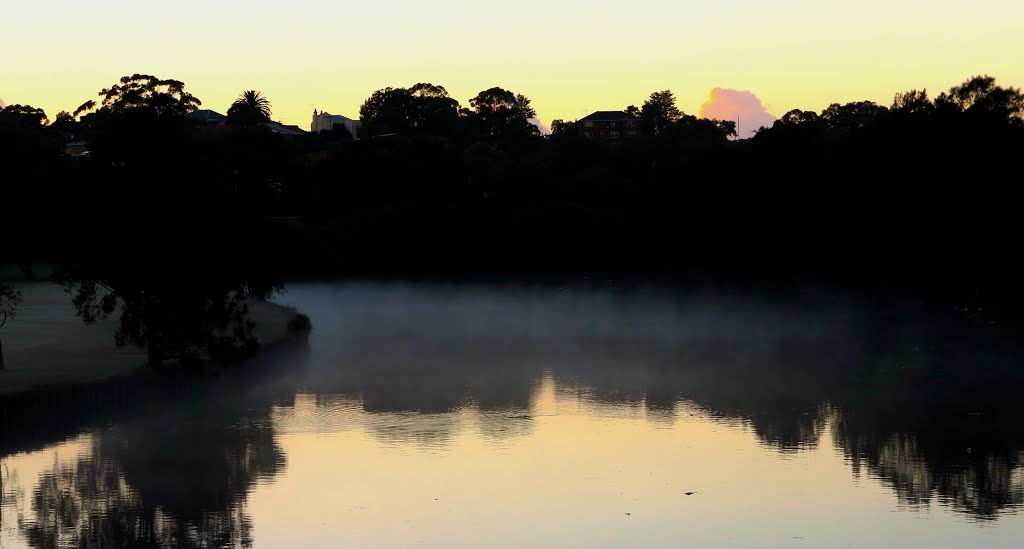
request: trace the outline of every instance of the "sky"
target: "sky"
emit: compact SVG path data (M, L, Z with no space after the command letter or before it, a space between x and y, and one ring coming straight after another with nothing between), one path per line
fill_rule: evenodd
M445 86L464 106L479 91L497 85L528 96L545 124L556 118L575 119L595 110L611 110L642 102L651 92L671 88L685 112L696 114L716 95L777 117L794 108L820 110L832 102L871 100L888 105L896 91L925 88L935 94L976 74L991 74L1003 85L1024 86L1024 2L1017 0L566 0L521 0L515 3L488 3L477 0L390 0L386 2L339 0L180 0L172 4L143 0L13 0L5 3L0 21L0 99L44 108L51 118L61 109L70 111L122 76L139 72L179 80L208 107L223 113L234 98L245 89L261 89L274 105L274 119L308 128L313 108L356 118L360 103L376 89L427 81ZM761 104L740 93L750 91Z

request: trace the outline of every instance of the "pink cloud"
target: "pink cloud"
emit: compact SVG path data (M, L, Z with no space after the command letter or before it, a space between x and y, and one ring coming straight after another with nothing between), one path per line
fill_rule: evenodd
M7 106L5 102L4 102L2 98L0 98L0 110L1 110Z
M750 138L761 126L770 127L777 118L768 112L761 100L752 92L715 87L711 92L708 101L701 106L700 116L703 118L735 121L739 120L738 131L740 138Z
M535 117L528 119L528 121L539 129L542 135L548 135L551 133L549 128L546 124L542 122L540 118L535 116Z

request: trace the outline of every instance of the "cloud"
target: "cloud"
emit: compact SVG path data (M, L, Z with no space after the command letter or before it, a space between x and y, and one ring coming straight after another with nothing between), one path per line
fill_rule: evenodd
M4 102L2 98L0 98L0 110L1 110L7 106L5 102Z
M540 131L542 135L548 135L551 133L549 127L542 122L538 117L527 119L531 124L535 125Z
M740 138L750 138L761 126L770 127L777 118L768 112L761 100L753 92L721 88L715 88L711 91L708 101L702 105L700 115L703 118L735 121L739 119L738 131Z

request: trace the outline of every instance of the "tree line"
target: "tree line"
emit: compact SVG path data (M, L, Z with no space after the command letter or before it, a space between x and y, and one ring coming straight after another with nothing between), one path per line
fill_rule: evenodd
M808 278L856 284L905 286L947 299L980 300L1008 306L1018 302L1016 189L1024 137L1024 93L979 76L932 97L922 90L898 93L889 107L866 101L832 105L820 112L794 110L750 139L737 140L732 122L701 119L680 111L671 90L654 92L641 106L622 109L639 122L639 136L612 142L585 138L573 122L555 121L550 137L539 135L529 98L501 88L484 90L463 107L440 85L425 83L376 91L360 107L361 134L353 137L344 129L295 137L276 134L266 124L273 114L271 102L258 91L245 91L228 110L227 126L210 127L186 116L203 105L179 81L132 74L72 112L59 112L51 123L43 110L17 104L0 111L0 187L4 257L32 277L35 262L55 263L84 320L119 316L118 343L146 345L153 361L186 357L234 358L256 350L244 299L273 292L285 278L307 276L456 274L607 271L699 273L718 279L751 280ZM89 155L67 154L68 142L85 142Z

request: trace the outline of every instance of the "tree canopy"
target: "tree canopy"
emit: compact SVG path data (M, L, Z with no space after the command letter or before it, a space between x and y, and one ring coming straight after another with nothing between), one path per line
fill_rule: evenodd
M985 77L972 78L934 97L917 89L897 94L889 108L866 100L831 104L819 112L794 109L750 139L735 139L735 124L683 114L670 91L654 92L640 109L628 109L642 121L639 134L606 140L582 136L572 121L555 121L551 138L538 139L529 98L498 87L482 91L462 111L442 86L425 83L376 91L360 111L368 130L356 141L329 135L284 136L242 126L212 129L191 124L183 114L199 103L180 85L150 77L126 77L76 116L62 114L49 126L40 110L23 106L0 113L0 231L8 237L4 259L53 259L71 288L84 320L115 314L122 321L117 342L148 345L156 362L171 357L237 357L252 351L254 341L245 314L246 298L272 292L284 269L295 276L395 273L631 269L671 270L700 269L723 276L832 277L864 283L903 284L949 294L1016 296L1021 269L1011 260L1017 234L1013 175L1024 140L1022 93ZM87 142L91 155L64 155L63 144L72 138Z
M262 278L263 269L249 269L257 252L258 228L252 216L256 211L236 184L243 166L230 166L212 154L183 116L200 104L179 81L134 75L99 93L104 99L95 112L83 118L93 157L81 167L80 174L88 183L67 190L76 204L67 214L67 223L76 230L65 237L72 244L60 263L60 276L72 293L80 316L88 323L114 314L121 320L115 342L147 347L152 362L175 358L192 360L204 357L226 360L253 352L256 344L244 299L254 294L264 295L275 286Z
M497 87L482 91L470 101L471 110L465 110L464 114L469 117L483 135L498 138L514 138L540 135L540 130L529 121L536 116L536 111L532 108L530 99L525 96Z
M445 135L453 132L458 122L459 105L457 101L449 97L447 90L442 86L426 83L419 83L407 88L385 88L374 92L363 104L360 109L360 117L362 124L362 132L368 136L372 136L393 133L436 135Z
M0 109L0 121L26 128L40 127L48 124L49 120L44 110L27 105L20 105L16 104Z
M936 98L935 103L940 109L946 109L971 114L984 114L1017 125L1024 124L1024 93L1018 88L998 86L992 76L975 76L962 84L951 88L948 92L944 92Z
M246 126L254 126L261 123L269 122L272 115L271 105L268 99L262 95L262 92L255 90L246 90L232 103L227 112L228 123Z
M122 77L118 83L99 92L101 98L100 109L115 113L122 113L138 110L157 115L182 116L197 109L202 104L199 99L184 91L184 82L171 79L161 79L151 75L135 74L134 75ZM94 101L85 102L75 114L81 114L97 107Z
M579 130L577 122L566 121L561 119L554 119L551 124L551 134L555 136L569 135L573 135L577 134Z
M639 112L640 118L646 131L654 135L659 135L666 131L670 124L674 123L682 117L684 113L677 107L675 95L668 89L651 94L648 100L644 102Z

